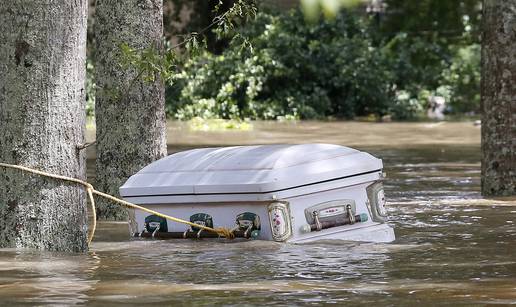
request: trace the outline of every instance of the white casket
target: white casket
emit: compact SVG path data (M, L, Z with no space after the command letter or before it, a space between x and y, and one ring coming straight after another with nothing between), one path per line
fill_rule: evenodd
M334 239L377 242L389 242L395 239L393 229L386 224L387 214L382 183L383 178L382 161L367 153L346 147L328 144L304 144L300 145L268 145L194 149L170 155L147 166L131 177L120 189L120 193L125 200L159 212L208 226L233 228L242 237L285 242L306 242L324 239ZM135 235L150 234L157 238L196 237L210 237L186 225L167 221L144 212L136 211L136 222L140 231Z

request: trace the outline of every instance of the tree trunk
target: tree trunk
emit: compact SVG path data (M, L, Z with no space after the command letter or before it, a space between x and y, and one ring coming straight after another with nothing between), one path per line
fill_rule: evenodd
M84 144L85 114L85 61L87 0L79 0L71 2L64 0L45 1L21 0L0 1L0 162L16 164L85 180L85 156L77 150L77 145ZM0 168L0 247L22 247L64 251L85 251L87 247L86 237L87 233L86 196L83 187L27 174L16 170Z
M484 25L482 41L482 82L481 86L482 112L482 165L481 169L482 187L482 194L488 196L516 195L516 0L484 0L483 9L483 21Z
M155 81L143 81L135 67L121 67L121 44L125 43L131 48L139 50L150 48L162 50L163 21L162 23L162 0L97 0L96 7L95 37L96 43L96 122L97 132L96 187L109 194L118 195L119 188L127 178L151 162L166 155L166 127L164 103L164 84L158 76ZM98 216L102 219L127 220L128 210L101 199L98 204Z

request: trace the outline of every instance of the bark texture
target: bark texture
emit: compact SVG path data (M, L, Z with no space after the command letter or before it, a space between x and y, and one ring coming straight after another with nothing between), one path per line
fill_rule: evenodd
M481 170L482 194L488 196L516 195L516 0L484 0L483 11L482 63L482 82L481 86L482 112L482 165Z
M118 195L119 188L127 178L151 162L166 155L166 127L164 101L164 86L159 77L151 82L142 80L136 68L125 68L120 65L122 59L120 46L123 42L134 49L140 50L151 47L162 51L162 37L163 33L162 0L96 0L96 11L95 35L96 43L96 83L97 87L96 102L97 153L96 166L96 187L109 194ZM99 219L127 220L128 211L120 206L99 199L98 208Z
M77 151L76 146L84 143L85 116L85 69L87 0L68 1L64 0L10 0L0 2L0 161L13 164L18 164L58 174L85 179L85 157ZM87 249L87 222L85 193L82 187L36 176L9 169L0 168L0 247L22 247L64 251L83 251Z

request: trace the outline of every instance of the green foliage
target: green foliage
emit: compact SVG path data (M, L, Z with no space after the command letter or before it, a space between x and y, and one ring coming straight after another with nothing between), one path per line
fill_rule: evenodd
M386 10L383 15L376 15L376 40L383 44L389 58L394 61L393 72L396 77L396 86L401 92L396 96L404 99L397 99L393 108L394 118L402 118L413 117L415 109L407 107L417 102L424 109L426 105L428 96L433 95L443 96L448 104L448 113L469 113L478 111L479 106L480 78L480 53L479 40L482 0L443 1L437 0L406 1L402 0L385 0Z
M212 31L220 38L227 37L231 38L232 45L236 47L239 42L241 47L249 47L249 42L238 34L235 29L256 16L256 10L255 0L236 0L234 1L219 1L213 5L213 12L215 16L210 24L199 31L189 32L179 44L171 45L169 41L164 42L165 49L160 46L151 46L147 48L139 49L134 48L125 43L119 45L120 56L119 61L121 69L134 72L135 76L125 88L103 88L98 90L114 97L118 97L131 87L135 81L140 80L151 82L160 80L168 84L173 84L181 59L197 57L207 48L207 39L206 35ZM87 78L88 82L88 116L93 116L94 111L95 85L93 81L93 65L88 62ZM194 118L197 111L203 118L214 117L211 110L214 106L207 100L199 103L195 112L190 112L194 115L188 118ZM236 126L231 121L225 129L241 129L246 125ZM174 1L178 4L182 1ZM170 110L169 105L166 110ZM228 2L232 5L227 6ZM180 4L179 8L184 7Z
M431 52L430 46L434 48L434 51L441 50L438 46L420 41L414 44L406 44L402 47L393 48L393 43L398 41L399 37L396 37L385 47L390 57L394 59L393 72L397 77L396 85L399 90L391 110L395 119L410 119L420 117L427 106L428 97L432 95L444 97L448 105L447 112L452 114L475 113L479 111L480 97L480 45L474 44L463 47L457 47L451 46L449 51L443 53ZM417 54L421 47L426 48L428 52Z
M378 16L380 35L385 38L390 39L398 33L402 32L425 41L438 44L444 48L451 45L467 45L479 42L481 26L482 0L455 0L451 1L435 0L420 0L416 1L398 0L384 0L386 7L384 14Z
M176 53L167 50L162 56L159 50L152 46L141 50L135 49L123 42L120 46L121 57L120 61L122 66L125 69L132 68L139 72L137 78L140 78L145 81L151 82L159 78L166 82L171 81L173 76L173 72L177 62ZM188 43L193 42L190 39Z
M181 57L192 58L198 56L202 50L206 50L206 39L205 35L208 31L212 31L216 32L218 37L231 37L236 41L241 41L242 46L248 45L247 40L240 37L235 28L255 17L257 10L254 0L236 0L229 8L219 15L215 16L210 24L198 32L191 32L186 35L183 41L175 45L171 45L168 41L164 42L165 48L153 46L139 50L132 47L125 43L120 43L120 63L123 69L134 69L137 73L135 79L140 79L151 82L159 78L166 83L172 82L175 73L177 69L177 65ZM223 2L220 0L214 7L214 14L222 10ZM184 53L178 52L179 48L183 48Z
M187 38L193 35L198 36L198 40L209 50L215 53L219 53L227 47L229 41L233 39L233 32L229 30L238 26L253 18L256 13L256 1L252 0L205 0L201 1L195 0L163 0L164 12L164 33L167 40L179 37Z
M424 111L426 103L430 94L430 92L426 90L423 90L416 94L411 93L405 90L397 91L395 99L390 108L390 113L394 119L399 120L408 120L415 119L421 117Z
M253 51L238 45L229 47L221 56L207 53L186 62L183 71L176 76L176 82L170 91L169 111L181 120L196 117L271 119L280 117L297 118L322 118L332 116L343 118L372 113L382 115L387 113L394 96L394 77L390 71L390 62L382 50L374 46L366 29L368 25L365 21L347 14L341 14L333 20L324 20L317 24L307 23L300 12L295 11L284 15L259 13L255 22L241 30L241 35L249 38Z
M382 48L391 62L391 69L396 78L395 82L398 88L417 93L420 87L430 88L434 88L438 87L441 81L441 73L450 63L450 56L449 51L438 44L433 42L428 42L420 37L416 37L410 36L403 32L400 32L387 42Z
M450 95L449 99L446 100L450 102L451 112L455 113L478 112L480 103L480 53L481 49L479 44L473 44L469 46L458 48L450 66L442 71L442 76L443 80L442 84L449 89Z
M442 21L439 16L433 16L431 8L436 5L435 0L424 0L425 13L431 21L425 20L421 29L409 25L415 21L408 15L406 23L391 20L400 10L394 10L394 14L386 17L384 24L380 23L377 15L366 17L343 12L315 22L300 11L277 13L257 12L253 1L238 0L232 6L221 8L220 4L214 4L215 11L220 13L203 29L189 33L182 42L174 46L168 45L164 54L155 49L135 50L126 45L121 45L121 64L135 68L139 78L151 81L158 77L169 84L167 88L167 113L181 120L198 119L298 119L351 118L358 116L371 116L379 118L386 114L402 120L422 117L427 106L428 97L432 95L444 96L449 104L451 112L474 112L479 108L479 45L471 43L476 23L470 20L475 13L474 1L467 2L466 8L461 4L438 4L453 11ZM230 42L221 55L207 52L206 34L212 31L217 38ZM315 5L327 15L324 0L303 1L303 5ZM447 36L440 23L455 27L460 35ZM398 6L406 13L411 11L414 5L405 3ZM447 18L456 18L457 12L470 14L450 22ZM385 30L399 28L394 35ZM415 35L414 27L423 35ZM392 0L389 5L398 3ZM183 52L176 51L183 47Z
M168 39L179 36L183 39L175 46L165 41L165 52L154 48L136 50L121 44L121 65L135 67L139 78L150 80L160 78L167 82L167 113L177 118L246 118L285 119L345 117L391 114L394 119L413 119L423 116L430 95L445 96L451 113L478 112L479 107L481 0L461 0L453 1L431 0L410 1L402 0L385 0L378 11L370 10L369 16L364 17L357 7L353 8L355 17L338 13L340 9L357 5L357 0L300 0L302 13L281 14L262 12L257 16L255 0L206 0L165 0L164 4L165 32ZM86 107L88 116L93 116L95 100L94 68L90 59L87 64ZM124 89L98 89L116 97ZM88 28L88 42L93 41L92 30ZM360 10L364 10L367 3L363 1ZM327 20L319 21L322 13ZM187 25L178 25L188 21Z

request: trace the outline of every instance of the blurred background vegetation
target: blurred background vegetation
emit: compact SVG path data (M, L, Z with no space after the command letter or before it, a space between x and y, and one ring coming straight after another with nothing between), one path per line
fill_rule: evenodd
M475 116L479 109L481 0L450 1L446 0L380 0L360 1L339 10L328 9L316 1L281 1L261 1L255 18L239 23L230 36L216 27L208 29L199 40L200 49L196 52L179 51L174 59L173 72L167 80L166 100L168 117L183 120L195 118L210 119L342 119L365 118L377 120L416 120L425 118L431 96L443 97L446 102L445 112L452 117ZM215 16L231 8L234 1L224 1L218 12L213 11L220 1L164 0L165 40L172 46L182 41L190 33L197 33L211 24ZM94 114L94 100L93 59L88 64L88 113ZM309 10L320 5L321 11ZM95 56L92 50L88 57Z

